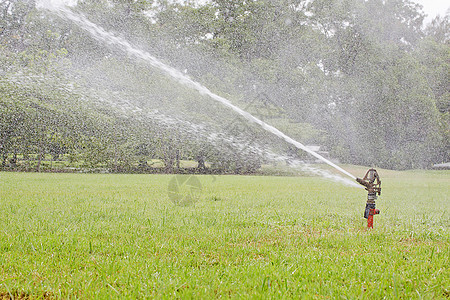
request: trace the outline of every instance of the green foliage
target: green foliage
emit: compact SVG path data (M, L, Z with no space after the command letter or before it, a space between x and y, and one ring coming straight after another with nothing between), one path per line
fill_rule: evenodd
M183 4L163 1L80 1L75 9L84 13L91 20L181 70L216 93L225 97L305 143L323 144L332 155L344 162L381 166L398 169L425 168L436 162L449 161L449 140L448 41L448 16L434 20L426 29L422 29L423 13L412 1L381 1L377 0L315 1L282 0L230 1L215 0L201 6L189 1ZM66 153L74 165L124 171L155 157L164 161L166 170L172 172L181 159L205 159L227 171L241 169L255 170L262 162L249 150L243 152L208 140L207 133L189 130L189 124L208 124L210 131L222 136L229 135L236 140L283 152L296 152L252 125L235 136L227 130L238 118L231 111L176 83L140 61L131 60L112 47L103 45L69 22L47 12L35 10L32 1L4 1L0 2L0 12L5 16L0 23L0 58L2 118L2 160L4 168L11 156L25 154L43 157L50 152L56 159ZM169 125L151 118L154 111L185 121L177 125ZM280 112L276 117L261 111L261 107Z

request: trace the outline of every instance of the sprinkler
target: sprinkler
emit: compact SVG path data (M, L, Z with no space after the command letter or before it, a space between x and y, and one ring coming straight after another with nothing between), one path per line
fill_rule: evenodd
M376 170L372 168L368 170L363 179L357 177L356 181L365 187L368 192L368 196L366 205L364 213L364 218L366 218L368 223L367 228L373 228L373 216L379 214L380 212L375 206L375 201L377 198L377 194L380 195L381 193L381 181L378 174Z

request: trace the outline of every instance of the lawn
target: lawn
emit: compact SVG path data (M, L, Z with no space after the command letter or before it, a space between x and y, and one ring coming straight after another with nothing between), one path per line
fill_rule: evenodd
M367 195L364 190L313 177L225 176L197 176L189 179L194 183L191 191L188 185L180 189L180 195L192 192L192 203L185 200L176 205L167 194L170 181L183 178L170 175L50 174L26 173L0 173L0 298L161 298L313 298L389 298L446 298L450 296L449 248L450 171L411 171L399 172L378 170L382 180L382 194L376 203L382 214L374 217L374 230L366 230L366 221L362 216ZM350 170L361 177L365 169L354 167Z

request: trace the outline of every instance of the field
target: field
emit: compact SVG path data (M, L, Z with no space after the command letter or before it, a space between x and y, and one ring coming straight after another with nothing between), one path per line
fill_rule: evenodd
M376 203L382 214L375 216L373 230L366 230L366 221L362 216L367 195L363 189L348 187L318 178L305 177L197 176L199 185L192 187L193 203L185 202L175 205L168 196L169 181L181 178L173 175L44 174L32 173L0 173L0 299L19 298L219 298L303 298L322 299L393 298L444 299L450 297L449 247L450 171L413 171L399 172L379 170L383 185L382 195ZM363 176L365 169L354 167L351 172ZM181 189L181 195L191 190L187 185Z

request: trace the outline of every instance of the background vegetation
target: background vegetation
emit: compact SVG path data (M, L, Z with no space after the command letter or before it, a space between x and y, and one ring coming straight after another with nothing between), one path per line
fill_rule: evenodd
M89 19L158 57L214 91L306 144L321 144L340 162L378 166L394 169L427 168L436 163L449 161L449 15L443 16L424 27L421 7L408 0L358 0L332 1L272 0L234 1L212 0L201 6L192 1L181 4L161 0L125 1L108 0L80 1L73 9L86 15ZM265 160L254 149L267 147L296 158L308 158L248 124L242 131L242 120L210 100L167 79L157 71L120 53L116 49L100 44L78 28L48 12L36 9L35 1L0 0L0 149L2 169L34 170L80 168L118 172L183 172L183 161L198 161L198 171L246 173L256 171ZM213 131L223 138L212 141L207 135ZM235 144L244 145L245 152ZM200 126L205 130L191 130Z

